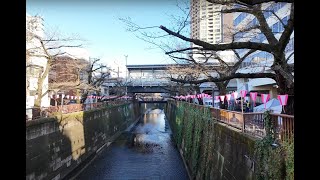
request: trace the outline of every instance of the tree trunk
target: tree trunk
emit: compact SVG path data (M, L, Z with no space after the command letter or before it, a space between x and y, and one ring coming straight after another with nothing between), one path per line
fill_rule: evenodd
M219 91L219 95L226 95L227 91L227 85L226 87L225 83L221 82L217 82L215 83L217 86ZM223 104L221 100L219 104L220 108L221 109L227 109L228 107L227 101L226 100L226 96L225 98Z
M38 79L37 86L38 86L37 89L37 95L38 95L36 99L35 98L34 107L41 107L42 92L42 88L43 82L45 78L41 77L41 72L40 75Z
M200 88L198 85L196 86L195 87L196 94L200 94ZM195 97L198 99L199 105L203 105L203 103L202 98L199 98Z
M277 83L279 87L278 88L278 94L281 95L288 94L288 97L287 104L288 105L284 106L284 112L282 108L282 114L294 115L294 83L291 83L291 85L289 85L285 78L281 74L276 72L278 74L277 77Z

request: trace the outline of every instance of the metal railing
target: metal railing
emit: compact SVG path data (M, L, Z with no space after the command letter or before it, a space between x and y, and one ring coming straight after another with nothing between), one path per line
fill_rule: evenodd
M114 106L123 104L129 102L129 100L119 100L117 101L107 101L95 103L81 104L75 104L54 106L38 108L27 108L26 111L26 119L27 121L31 120L35 120L44 117L48 117L52 116L56 113L60 113L65 114L76 112L85 111L96 109L109 106Z
M138 100L141 101L165 101L165 98L161 97L139 97Z
M238 129L247 134L249 134L259 138L262 138L266 136L265 117L265 113L261 112L244 113L211 107L210 108L211 116L218 121ZM270 113L271 118L271 122L274 128L273 130L275 138L281 142L285 141L289 141L293 140L294 134L294 116L290 115L282 114ZM191 103L179 101L174 101L175 104L184 103L192 104L194 108L201 108L205 107L202 105L198 105Z

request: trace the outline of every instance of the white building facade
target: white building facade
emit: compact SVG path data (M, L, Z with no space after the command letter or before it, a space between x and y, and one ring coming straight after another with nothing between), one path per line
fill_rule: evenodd
M44 72L47 64L47 59L43 57L36 57L32 54L38 54L36 55L42 54L40 41L33 37L38 35L40 38L44 38L43 20L40 16L31 16L27 13L26 20L26 36L27 34L26 43L26 50L31 53L26 57L26 108L30 108L34 106L35 97L39 95L37 94L38 84L38 76L41 71ZM42 97L41 102L41 107L46 107L50 106L50 101L48 93ZM48 74L43 82L42 89L42 95L45 94L48 89Z

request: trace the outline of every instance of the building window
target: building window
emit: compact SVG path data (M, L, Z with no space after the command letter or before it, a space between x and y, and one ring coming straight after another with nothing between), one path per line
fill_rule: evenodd
M246 13L240 13L238 17L234 20L234 26L236 26L242 22L246 17L248 14Z

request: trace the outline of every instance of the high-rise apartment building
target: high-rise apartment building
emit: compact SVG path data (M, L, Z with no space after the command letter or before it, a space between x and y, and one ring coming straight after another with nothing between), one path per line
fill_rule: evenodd
M227 35L231 26L232 28L233 19L231 14L223 14L219 12L225 7L223 5L215 4L209 2L205 0L191 0L191 37L194 39L198 39L210 43L214 44L219 43L225 43L230 42L231 39Z
M231 14L221 13L221 11L227 7L225 5L215 4L211 3L206 0L191 0L191 39L198 39L205 42L213 44L230 43L232 39L233 15ZM194 49L192 56L196 61L201 62L205 61L209 58L207 62L210 63L220 63L217 59L213 58L212 54L217 52L207 51L205 53L201 50L200 54ZM235 54L231 51L221 51L216 53L226 62L229 63L234 63L235 59ZM236 80L231 80L228 86L230 90L236 88ZM215 71L210 74L214 77L218 75ZM191 43L191 47L196 47L198 46ZM209 89L212 90L211 84Z

